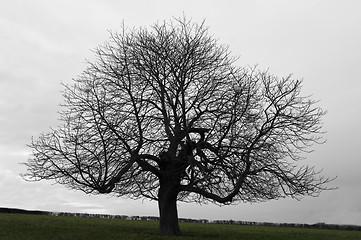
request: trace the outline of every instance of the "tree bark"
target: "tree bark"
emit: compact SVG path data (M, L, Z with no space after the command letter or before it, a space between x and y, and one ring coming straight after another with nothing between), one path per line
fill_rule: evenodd
M161 235L179 235L181 234L178 222L177 203L177 197L179 190L179 184L166 182L161 181L161 183L158 195L158 200L160 219L160 223L158 233Z

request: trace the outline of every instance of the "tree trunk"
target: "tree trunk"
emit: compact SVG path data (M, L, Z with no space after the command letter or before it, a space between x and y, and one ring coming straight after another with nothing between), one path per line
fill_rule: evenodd
M178 186L180 185L175 183L171 184L168 182L162 184L162 180L161 183L158 195L158 200L160 219L160 223L158 233L161 235L181 235L180 229L178 223L177 204Z

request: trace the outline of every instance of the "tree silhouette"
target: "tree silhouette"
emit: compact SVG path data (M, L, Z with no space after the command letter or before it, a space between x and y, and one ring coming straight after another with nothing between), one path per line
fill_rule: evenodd
M155 24L151 28L129 29L123 27L120 32L111 32L109 41L95 50L95 59L78 78L74 79L73 85L65 85L63 109L60 113L62 125L49 133L43 134L29 145L34 152L26 164L28 169L24 177L29 180L53 179L58 183L89 193L113 193L118 196L127 196L133 198L148 198L158 201L160 217L159 235L180 235L176 201L204 202L209 201L222 204L263 201L288 196L296 198L306 195L317 196L331 179L322 177L313 167L297 165L303 152L307 152L312 144L321 143L322 125L320 119L324 113L309 97L301 95L301 81L288 77L280 78L254 68L236 66L237 58L231 57L227 46L221 45L209 35L203 23L199 25L185 19L177 19L172 21Z

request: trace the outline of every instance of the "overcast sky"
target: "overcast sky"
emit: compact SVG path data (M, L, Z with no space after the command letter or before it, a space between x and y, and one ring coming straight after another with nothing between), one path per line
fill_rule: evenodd
M0 3L0 206L40 210L158 216L157 202L137 201L107 196L88 196L81 192L76 192L50 182L27 183L18 176L26 169L18 163L25 162L29 155L28 143L42 132L48 132L50 127L55 127L59 124L57 111L62 100L60 82L69 83L85 69L85 60L93 57L91 50L108 39L108 29L118 30L124 20L126 26L134 27L149 26L156 22L184 15L198 22L205 19L211 33L221 43L228 44L233 54L240 57L239 65L257 65L280 77L293 73L294 78L304 79L303 94L313 94L313 98L321 100L319 105L329 113L323 118L327 144L315 146L315 151L301 164L309 164L323 170L323 175L339 177L330 185L340 187L335 191L322 192L319 198L306 197L301 200L285 199L256 204L241 203L234 206L219 207L214 205L179 204L179 217L191 218L226 219L257 221L310 223L320 222L361 225L361 132L360 128L361 110L361 1L307 0L291 1L261 0L213 1L174 1L168 0L154 1L35 0L29 1L9 0Z

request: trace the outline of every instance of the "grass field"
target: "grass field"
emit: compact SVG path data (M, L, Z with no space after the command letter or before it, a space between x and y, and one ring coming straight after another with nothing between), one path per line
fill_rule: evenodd
M222 225L218 224L186 223L180 223L181 230L183 235L179 237L159 236L157 234L158 221L137 221L114 219L84 218L47 216L41 215L13 214L8 214L0 213L0 240L96 240L120 240L167 239L195 240L196 239L209 240L214 239L223 240L227 239L232 240L290 240L344 240L342 239L352 240L361 239L361 231L332 230L320 229L292 228L287 227L263 226Z

